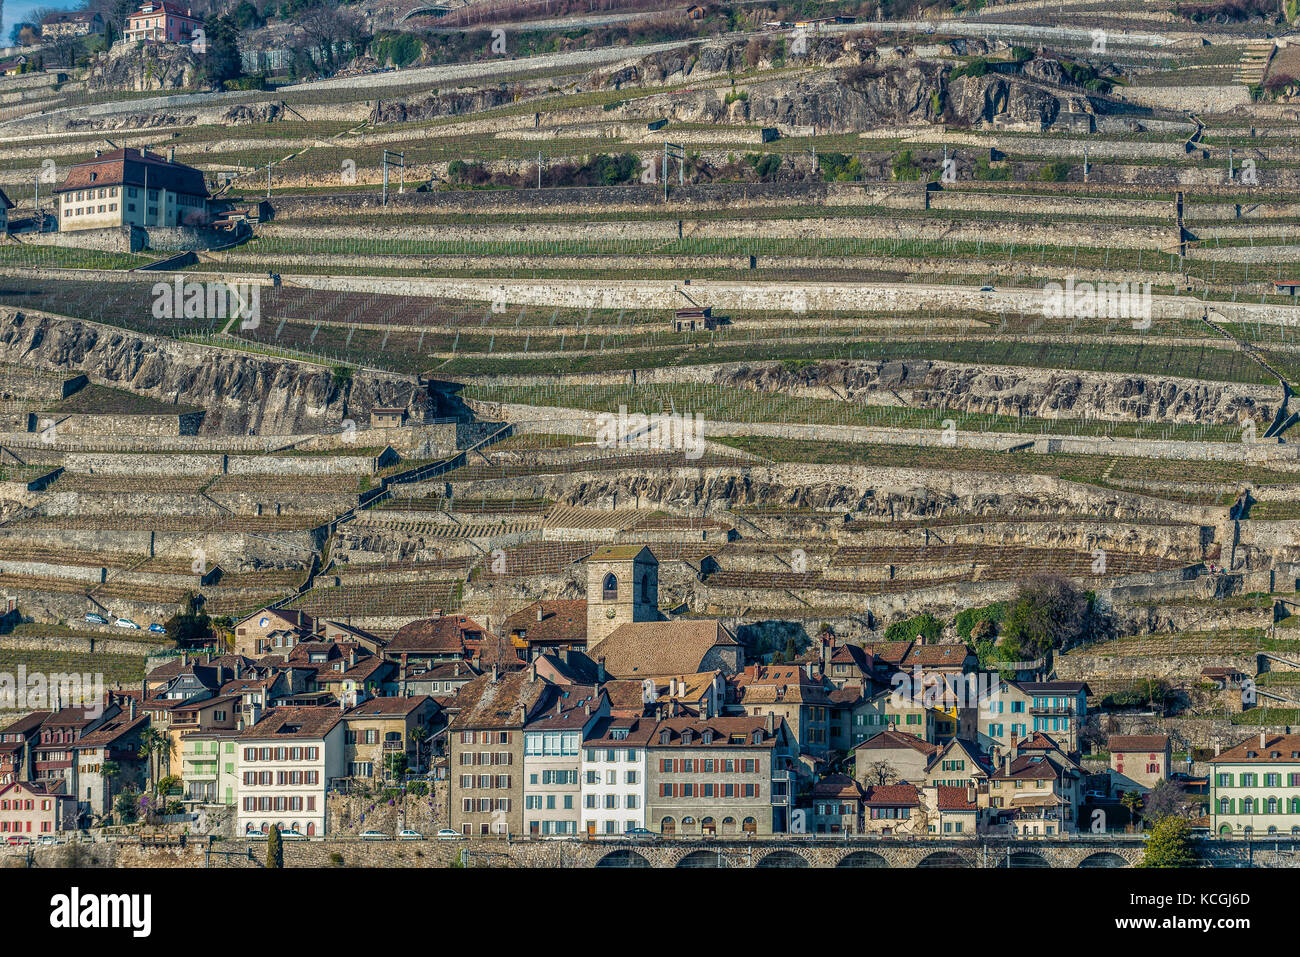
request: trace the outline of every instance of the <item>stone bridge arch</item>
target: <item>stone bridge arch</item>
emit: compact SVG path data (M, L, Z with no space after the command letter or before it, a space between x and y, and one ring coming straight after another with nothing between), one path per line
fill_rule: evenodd
M880 854L870 850L855 850L845 854L834 866L838 868L887 868L891 866L888 860Z
M728 853L719 848L712 849L696 848L683 848L680 853L673 855L671 866L678 868L725 868L735 866Z
M652 867L650 860L632 848L620 848L607 853L598 859L593 866L597 868L648 868Z
M780 849L771 851L756 859L754 866L758 868L808 868L810 865L807 859L799 853L790 849Z
M1053 866L1047 857L1035 850L1013 850L1009 853L1003 852L995 860L995 866L1002 868L1049 868Z
M1080 868L1121 868L1133 866L1130 862L1121 855L1112 851L1096 851L1083 858L1076 866Z
M976 862L972 860L966 855L951 849L935 849L923 848L912 852L910 865L919 868L967 868L977 866ZM900 866L909 866L908 863Z

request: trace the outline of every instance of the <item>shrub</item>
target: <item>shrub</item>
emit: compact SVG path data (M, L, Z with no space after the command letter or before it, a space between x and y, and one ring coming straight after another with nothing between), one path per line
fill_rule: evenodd
M925 613L909 619L891 624L886 630L885 641L905 641L914 639L919 635L923 636L927 643L934 642L942 636L943 628L942 622L930 614Z

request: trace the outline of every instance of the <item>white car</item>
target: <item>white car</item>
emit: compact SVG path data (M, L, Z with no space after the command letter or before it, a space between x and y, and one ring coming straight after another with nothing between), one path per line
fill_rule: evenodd
M398 840L423 840L424 838L422 834L417 831L410 829L402 829L398 835Z
M466 839L464 835L450 828L443 828L438 831L437 836L438 840L459 840Z
M140 630L140 626L132 620L128 618L117 618L114 623L116 627L133 630Z

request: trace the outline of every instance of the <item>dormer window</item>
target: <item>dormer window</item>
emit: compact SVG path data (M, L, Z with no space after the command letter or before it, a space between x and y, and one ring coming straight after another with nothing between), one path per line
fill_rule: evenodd
M711 744L712 738L712 731L707 729L702 732L701 739L702 744L707 745Z
M1246 756L1249 758L1258 758L1258 753L1254 751L1247 751Z
M692 732L689 728L682 731L681 735L682 743L685 745L689 745L692 740Z
M669 744L671 739L671 732L666 729L662 731L661 730L660 739L661 744Z
M752 742L756 745L761 744L762 738L762 731L754 731L752 737Z

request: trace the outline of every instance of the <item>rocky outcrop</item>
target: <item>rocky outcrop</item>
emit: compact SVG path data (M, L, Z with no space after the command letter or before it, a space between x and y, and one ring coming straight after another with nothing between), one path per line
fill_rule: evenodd
M895 393L910 406L953 409L967 412L1057 418L1093 417L1116 421L1187 422L1239 425L1244 417L1267 422L1275 413L1281 394L1268 387L1191 381L1149 376L981 367L919 360L885 362L837 361L803 364L770 363L720 369L714 377L716 384L861 402L870 401L873 393L884 399Z
M91 65L87 79L89 89L93 91L132 91L137 92L194 89L198 85L200 73L200 59L187 46L176 44L117 44L106 53L99 55Z
M244 125L268 123L280 121L285 118L285 107L279 103L263 103L259 104L239 104L228 109L222 117L223 125Z
M415 121L473 113L494 108L513 102L515 95L504 86L468 91L458 91L434 95L415 101L386 100L381 102L371 111L370 122L378 124Z
M65 128L70 131L105 130L134 130L153 128L169 128L179 126L194 126L198 119L195 113L179 114L160 112L149 112L147 113L113 114L96 117L77 117L68 119L65 124Z
M85 373L93 382L125 389L161 400L206 409L201 434L297 434L339 429L348 417L363 426L374 406L405 406L416 421L438 414L424 388L405 378L358 371L347 378L317 366L203 347L67 318L0 309L0 361L32 368Z

